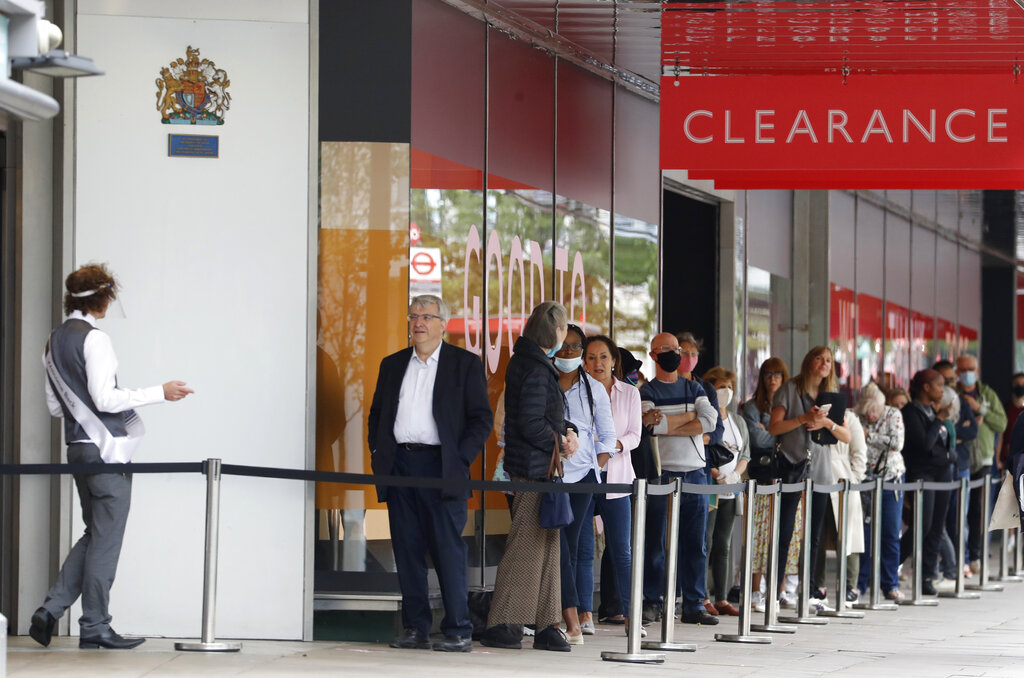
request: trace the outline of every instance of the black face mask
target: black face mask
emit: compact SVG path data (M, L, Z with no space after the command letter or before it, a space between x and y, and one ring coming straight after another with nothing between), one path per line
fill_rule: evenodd
M681 363L682 358L680 354L673 351L667 351L657 355L657 363L665 372L675 372Z
M1016 384L1012 386L1012 392L1015 397L1024 397L1024 384Z

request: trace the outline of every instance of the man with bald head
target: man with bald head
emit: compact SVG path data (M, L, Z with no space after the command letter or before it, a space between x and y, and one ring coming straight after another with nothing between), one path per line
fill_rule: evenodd
M680 477L684 483L708 484L703 435L715 431L719 414L698 381L681 378L677 372L682 360L680 344L675 335L666 332L653 337L649 356L656 362L656 377L640 388L645 424L651 426L657 437L662 469L661 483L670 483ZM681 620L685 623L718 624L718 617L711 615L704 609L706 560L705 539L708 505L708 495L683 494L680 507L677 578L677 587L681 600ZM657 618L662 599L664 580L667 497L650 497L648 504L644 582L644 617L651 619ZM665 615L673 614L674 610L664 610Z
M1007 417L1000 399L992 388L982 383L978 378L978 360L973 356L965 354L957 358L956 365L958 388L962 398L974 413L978 426L977 438L969 443L971 480L990 477L995 450L995 440L1006 429ZM982 496L981 488L971 489L968 522L967 558L973 574L977 575L980 570L982 535L987 526L983 525Z

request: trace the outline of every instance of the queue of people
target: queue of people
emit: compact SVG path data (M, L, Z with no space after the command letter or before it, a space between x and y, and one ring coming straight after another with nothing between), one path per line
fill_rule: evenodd
M995 452L1008 417L991 388L977 381L977 359L968 356L915 373L907 391L867 383L852 404L839 392L834 355L826 345L810 349L792 379L784 361L771 357L760 366L756 389L747 402L736 402L737 374L724 365L699 370L701 342L690 333L659 333L649 342L655 377L644 383L637 360L606 335L588 336L557 302L543 302L534 309L512 351L496 425L486 404L483 367L441 340L449 311L439 297L415 297L408 313L414 347L384 359L371 413L370 442L376 473L465 479L493 425L503 450L498 477L516 482L560 482L584 485L627 484L641 476L655 483L736 484L750 478L762 483L895 481L945 481L965 473L976 478L1007 462ZM521 649L524 634L532 635L534 649L568 652L596 630L596 624L646 624L674 614L683 623L714 625L746 604L762 611L771 531L767 496L754 500L753 589L750 600L729 600L736 574L730 555L735 519L749 504L737 494L682 493L680 500L675 610L664 609L668 496L650 495L647 504L641 620L630 619L632 500L630 494L577 492L561 495L525 491L510 493L511 524L480 643L488 647ZM466 520L465 493L394 488L382 494L391 515L405 630L391 645L398 648L468 651L472 645L465 589L466 551L457 547ZM846 539L838 539L838 494L813 493L808 553L803 553L801 493L781 493L777 598L784 607L796 604L785 583L807 557L812 570L811 602L820 610L829 608L825 550L846 543L847 589L833 593L852 603L866 590L872 569L868 494L850 497ZM944 541L981 545L979 519L966 536L949 532L950 492L926 492L922 501L923 594L935 594L950 574L942 559ZM884 598L900 602L900 568L910 553L911 522L903 514L913 498L887 489L881 500L879 575ZM443 641L429 643L425 556L429 552L438 571L444 605ZM601 607L594 620L595 523L603 536ZM1024 376L1014 376L1013 418L1024 409ZM459 387L440 387L441 374Z

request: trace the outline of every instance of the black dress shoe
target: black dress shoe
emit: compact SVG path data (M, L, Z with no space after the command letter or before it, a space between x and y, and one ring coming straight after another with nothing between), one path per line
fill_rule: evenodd
M140 645L145 642L146 638L125 638L116 633L112 628L108 628L103 634L92 636L81 636L79 644L80 649L96 649L100 648L113 649L131 649Z
M46 647L50 644L55 626L57 620L44 608L40 607L35 612L31 618L31 625L29 631L30 636L41 645Z
M389 645L394 648L405 649L431 649L431 644L426 634L421 633L415 628L410 627L405 629L401 635L395 638Z
M708 614L707 611L702 608L692 612L682 612L680 615L680 621L684 623L710 625L716 625L720 622L719 617Z
M468 637L466 638L446 635L443 641L434 642L432 648L434 651L449 652L472 652L472 639Z
M658 601L644 601L642 608L642 623L647 624L656 622L661 619L661 603Z
M499 624L486 629L480 641L482 645L489 647L508 649L521 649L522 632L520 627L510 624Z
M924 595L934 596L937 595L937 591L932 581L928 580L923 580L921 586L921 593Z
M534 649L543 650L569 652L571 648L563 633L557 625L552 625L536 633L533 646Z

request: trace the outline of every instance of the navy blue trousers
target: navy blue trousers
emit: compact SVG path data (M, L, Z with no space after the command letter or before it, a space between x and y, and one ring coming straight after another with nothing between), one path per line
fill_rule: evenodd
M388 490L387 500L389 521L398 577L403 600L402 607L403 627L416 629L425 635L430 633L433 619L428 598L428 569L426 559L428 552L438 576L445 612L441 625L442 632L447 636L471 637L473 629L468 610L467 547L461 535L467 521L467 504L465 499L443 499L439 489L393 487ZM393 472L395 476L430 478L441 478L440 451L409 451L400 446L396 451Z

